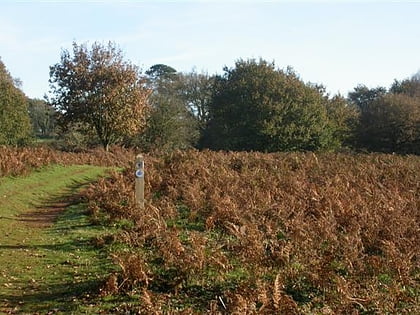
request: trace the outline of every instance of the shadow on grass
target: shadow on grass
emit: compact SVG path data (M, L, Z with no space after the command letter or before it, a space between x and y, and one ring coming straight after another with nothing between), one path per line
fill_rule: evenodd
M97 292L99 289L100 281L96 280L88 280L79 283L69 282L63 282L58 284L50 285L46 288L26 291L19 295L1 295L0 297L3 304L3 311L12 310L19 314L51 314L57 312L71 313L77 310L79 305L84 304L88 304L89 297L88 292Z
M54 244L35 244L25 245L21 244L17 245L0 245L0 250L40 250L40 249L59 252L75 252L77 249L79 253L80 250L85 251L93 250L93 248L91 240L85 239L87 240L76 240ZM91 246L92 248L86 248Z
M48 198L40 201L31 201L29 204L34 210L20 215L16 217L0 217L0 219L13 220L28 223L29 226L38 227L36 226L43 227L51 226L67 207L78 204L83 201L79 191L88 185L92 180L87 176L77 180L72 180L70 184L58 193L53 194L49 194Z
M46 227L51 226L64 211L70 206L79 204L83 201L79 191L89 183L89 177L86 177L79 180L72 180L72 183L66 187L64 191L54 194L50 194L48 199L38 202L30 202L30 206L35 210L21 214L18 216L0 216L0 220L5 220L25 222L31 227Z

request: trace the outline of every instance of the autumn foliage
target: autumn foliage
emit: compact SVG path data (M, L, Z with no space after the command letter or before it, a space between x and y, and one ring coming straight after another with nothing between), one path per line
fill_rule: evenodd
M59 121L66 129L71 126L89 130L94 130L103 147L107 149L111 145L122 141L125 137L134 135L141 131L145 124L147 106L147 98L151 92L144 87L145 81L139 76L139 69L129 62L124 60L122 52L112 41L106 45L95 42L90 49L85 45L77 45L74 41L72 53L66 50L62 51L60 62L50 68L50 83L54 97L49 101L60 112Z
M203 151L176 152L162 156L146 156L146 207L140 210L134 199L133 152L116 148L107 153L102 150L79 153L64 153L45 148L0 148L0 176L20 175L47 164L91 164L124 167L125 172L116 172L92 185L85 193L93 223L120 227L119 231L103 235L93 240L95 246L107 249L117 268L102 285L98 295L128 297L130 301L111 311L120 312L128 311L144 314L178 313L241 314L382 314L386 313L411 314L419 313L419 256L420 162L417 156L292 153L263 154L259 153L230 153Z
M123 150L117 147L112 147L110 152L107 153L100 149L93 150L82 153L77 153L57 151L47 147L40 147L32 148L28 147L18 148L6 147L0 147L0 177L5 176L13 176L24 175L37 168L53 164L69 165L80 164L87 164L105 166L117 166L127 165L128 161L132 157L133 153L129 150Z
M187 151L158 157L146 156L146 206L142 210L136 205L133 194L133 165L127 165L125 173L118 173L91 186L86 195L94 221L109 224L125 222L124 229L113 237L95 240L98 246L110 243L119 243L112 256L120 271L112 274L102 288L102 294L128 294L138 302L122 306L119 311L128 310L146 314L172 312L176 313L245 314L352 314L419 313L419 256L420 160L414 156L293 153L264 154L260 153L226 153Z

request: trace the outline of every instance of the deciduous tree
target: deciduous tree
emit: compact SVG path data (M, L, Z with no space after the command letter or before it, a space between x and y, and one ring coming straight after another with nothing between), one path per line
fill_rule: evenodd
M56 112L55 112L54 108L45 101L40 99L29 99L29 105L28 109L33 129L35 134L41 136L47 136L51 135L54 131L55 120L55 116Z
M353 92L349 93L349 101L358 107L360 115L355 146L359 148L375 151L420 154L420 74L418 73L410 78L401 81L395 80L389 90L382 87L370 89L365 86L361 85L355 88Z
M374 101L383 96L387 93L387 89L383 87L378 87L370 89L364 85L358 85L354 90L348 94L348 99L350 103L358 107L358 109L362 112L368 109L369 105Z
M390 92L396 94L403 94L407 95L411 97L415 97L420 98L420 71L414 75L410 78L401 81L395 80L390 89Z
M420 154L420 99L403 94L394 94L390 93L376 100L369 105L369 109L361 114L361 128L359 132L359 141L361 146L370 150L386 152L411 153Z
M23 144L27 142L31 135L31 131L30 122L28 114L28 106L26 97L23 92L19 89L17 80L13 79L12 77L1 60L0 61L0 144L12 145Z
M263 60L238 60L233 69L225 68L223 76L217 77L212 101L210 105L210 116L204 144L214 149L236 150L278 151L331 149L336 146L334 124L331 124L326 105L328 100L321 93L319 87L302 82L293 70L289 68L285 71L276 68L274 64Z
M180 75L174 68L161 64L152 66L147 72L149 88L153 89L153 93L150 98L151 109L147 121L147 126L144 132L141 134L137 144L146 149L152 150L169 151L176 149L184 149L192 147L196 144L198 137L198 128L196 119L188 109L183 93L184 86L181 80Z
M121 141L125 136L134 135L144 128L146 115L148 97L150 93L144 86L144 81L140 75L138 67L129 62L124 60L122 52L115 44L110 42L106 45L95 42L89 51L87 45L73 43L73 49L72 53L66 50L62 51L60 62L50 68L50 83L53 95L51 102L60 113L60 122L65 126L81 124L94 130L104 148L108 149L109 145Z
M201 132L204 130L209 119L209 105L212 99L213 92L214 88L215 76L211 76L206 73L199 73L194 70L188 73L183 73L179 75L180 88L179 89L181 96L184 101L186 106L196 118Z

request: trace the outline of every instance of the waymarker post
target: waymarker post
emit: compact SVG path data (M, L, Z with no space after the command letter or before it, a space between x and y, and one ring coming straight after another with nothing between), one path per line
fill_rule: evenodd
M136 172L135 173L135 196L137 203L141 206L139 207L144 208L144 159L142 155L137 155L135 161Z

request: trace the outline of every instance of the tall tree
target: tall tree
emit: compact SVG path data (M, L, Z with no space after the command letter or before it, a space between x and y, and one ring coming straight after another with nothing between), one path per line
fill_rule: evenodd
M420 154L420 99L403 94L394 94L390 93L372 102L369 106L369 110L362 113L361 118L361 122L362 128L359 133L359 141L361 146L370 150L385 152L411 153Z
M412 76L412 77L401 81L395 80L390 89L390 92L396 94L404 94L411 97L415 97L420 98L420 70L418 73Z
M410 153L420 154L420 75L417 74L412 77L401 81L395 80L389 91L381 87L373 89L369 89L364 86L357 86L353 92L349 93L349 98L352 103L358 106L360 114L356 140L356 146L360 148L375 151L387 152Z
M182 85L180 82L180 76L173 67L160 64L152 66L147 72L149 85L154 91L150 98L151 110L147 120L147 127L140 137L137 144L146 149L152 150L169 151L176 149L185 149L194 146L198 137L198 133L196 121L192 114L188 110L181 93Z
M215 81L215 76L210 76L206 73L198 73L194 70L188 73L183 73L179 75L180 88L179 89L186 106L196 118L201 132L204 130L209 119L209 105L212 99Z
M374 101L382 97L387 93L387 89L383 87L378 87L370 89L364 85L358 85L354 90L348 94L348 99L350 103L358 107L361 112L367 110L370 104Z
M342 146L349 147L353 147L357 136L357 129L359 125L359 120L360 114L355 105L349 104L347 100L341 95L337 95L326 101L328 117L331 125L334 132L333 141L335 141L334 147L338 148Z
M110 42L106 45L95 42L89 51L87 46L74 43L72 54L64 49L61 55L61 61L50 68L50 84L53 95L50 101L61 114L59 122L64 126L74 126L78 124L93 129L104 148L108 150L109 145L122 141L124 137L138 133L144 127L147 108L147 100L150 93L144 86L144 81L140 76L138 67L123 59L122 51L115 44Z
M177 76L177 72L176 69L164 64L157 64L152 66L145 72L151 82L155 82L160 81L158 82L167 81L165 80L171 81Z
M31 130L27 107L28 106L26 98L23 92L19 89L17 80L13 79L12 77L1 60L0 61L0 144L12 145L23 144L29 140L31 134Z
M33 129L34 133L40 136L47 136L51 135L54 131L55 121L55 117L56 113L53 107L43 100L39 99L29 99L29 105L28 109Z
M307 150L330 149L335 145L334 136L334 126L330 123L324 97L318 87L303 83L290 67L287 71L276 69L274 63L258 60L238 60L233 69L224 68L225 74L216 78L215 92L210 107L210 118L203 144L215 149L272 151L291 150Z

